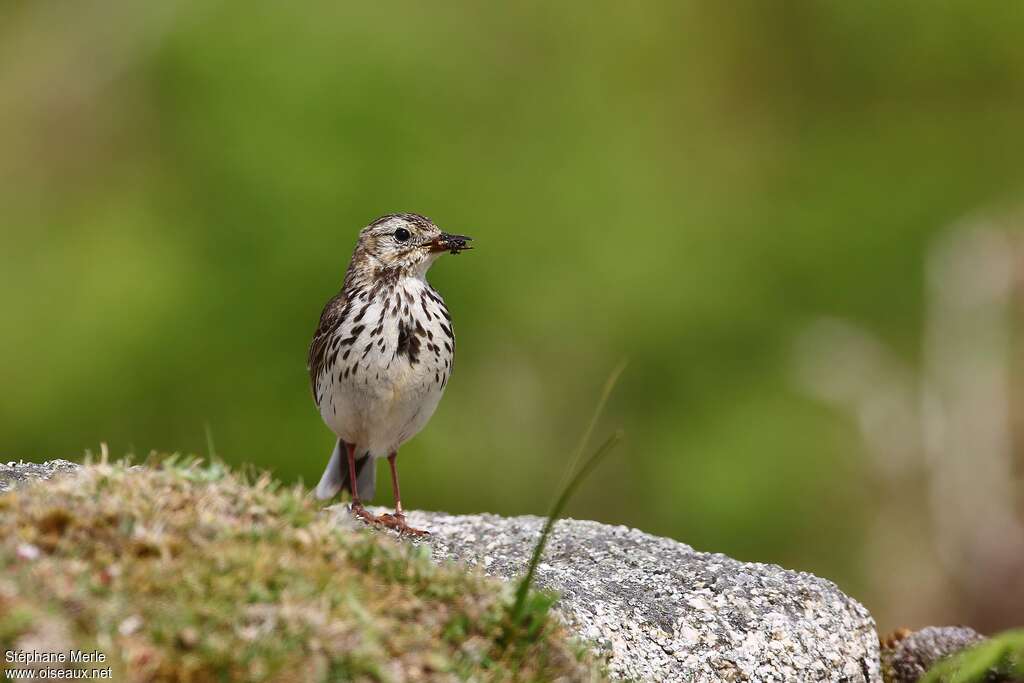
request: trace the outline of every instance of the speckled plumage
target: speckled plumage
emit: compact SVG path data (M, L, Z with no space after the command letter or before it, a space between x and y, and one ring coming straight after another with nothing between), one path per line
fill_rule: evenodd
M352 444L361 465L358 475L359 493L365 498L371 495L373 464L364 470L367 456L372 459L390 456L424 427L433 414L452 374L456 341L449 312L440 294L426 281L427 270L442 253L466 250L468 238L444 234L428 219L416 214L394 214L377 219L362 231L340 292L326 304L310 347L308 364L314 399L325 422L340 440L316 492L322 499L333 496L346 485L343 445Z

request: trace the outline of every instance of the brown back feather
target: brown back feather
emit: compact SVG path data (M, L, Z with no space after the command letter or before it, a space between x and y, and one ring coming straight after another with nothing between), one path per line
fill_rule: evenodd
M344 290L327 302L322 312L317 329L313 337L309 350L307 368L309 372L312 392L315 400L319 402L317 380L326 363L329 343L332 338L332 334L343 322L347 308L347 299Z

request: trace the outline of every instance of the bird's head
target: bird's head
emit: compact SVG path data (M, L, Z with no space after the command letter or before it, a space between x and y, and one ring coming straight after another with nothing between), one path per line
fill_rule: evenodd
M473 248L468 244L472 238L462 235L455 235L442 232L430 219L417 214L404 213L384 216L374 221L361 231L352 264L371 270L395 271L414 276L422 276L439 256L447 251L454 254Z

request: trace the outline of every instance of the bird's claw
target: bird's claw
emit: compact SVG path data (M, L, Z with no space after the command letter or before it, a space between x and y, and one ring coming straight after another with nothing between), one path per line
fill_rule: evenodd
M408 526L404 514L397 512L393 514L387 514L376 516L368 511L359 503L352 503L349 508L352 515L371 526L378 526L396 531L401 535L406 535L417 538L424 538L431 534L427 531Z
M368 512L361 503L353 502L350 506L350 511L356 518L360 519L366 523L371 525L376 524L380 521L380 518Z
M384 514L377 518L377 523L386 528L396 531L401 535L407 535L418 538L428 537L431 534L427 531L418 529L408 526L404 514L397 512L393 514Z

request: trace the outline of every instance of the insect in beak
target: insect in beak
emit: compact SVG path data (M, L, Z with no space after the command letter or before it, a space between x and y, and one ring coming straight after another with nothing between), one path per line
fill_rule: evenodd
M473 248L468 242L472 241L472 238L464 235L454 235L446 233L442 233L439 237L428 243L431 252L442 252L447 251L453 254L457 254L465 250L469 250Z

